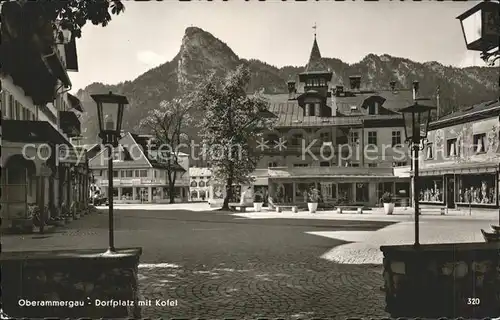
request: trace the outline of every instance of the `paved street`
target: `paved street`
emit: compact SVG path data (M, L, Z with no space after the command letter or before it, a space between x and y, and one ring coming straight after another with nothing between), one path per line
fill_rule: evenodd
M144 251L141 258L140 283L142 296L146 299L177 299L178 305L174 307L144 307L142 316L149 317L221 318L229 317L255 319L259 317L279 317L288 318L303 317L344 318L350 316L384 316L383 305L383 293L378 290L382 283L380 266L338 264L319 257L344 241L305 233L318 231L347 230L374 231L391 223L389 222L303 220L290 219L260 220L243 219L223 213L173 210L167 211L150 211L128 210L116 212L116 242L118 246L142 246ZM48 235L4 236L2 240L4 251L21 250L77 248L105 248L107 244L107 214L95 214L74 222L65 228Z
M116 242L119 247L138 246L143 247L139 277L142 297L146 299L165 299L177 300L177 307L143 307L143 317L221 318L226 317L256 319L260 317L273 318L320 318L373 317L388 316L384 311L384 295L379 289L382 284L379 245L391 243L411 243L413 227L408 216L356 215L337 215L338 220L331 214L282 214L279 219L269 219L271 213L230 214L214 211L201 211L201 205L187 205L191 210L180 210L180 206L149 206L155 210L139 210L135 206L116 211ZM83 248L105 248L107 244L107 214L93 214L46 235L4 236L2 240L4 251L21 250ZM478 234L480 228L487 228L494 219L466 220L454 217L424 217L422 217L422 242L452 241L482 241Z

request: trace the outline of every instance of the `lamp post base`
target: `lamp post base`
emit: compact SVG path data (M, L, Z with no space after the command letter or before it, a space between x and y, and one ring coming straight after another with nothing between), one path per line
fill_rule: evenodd
M108 248L108 250L103 254L106 255L112 255L116 254L116 250L113 248Z

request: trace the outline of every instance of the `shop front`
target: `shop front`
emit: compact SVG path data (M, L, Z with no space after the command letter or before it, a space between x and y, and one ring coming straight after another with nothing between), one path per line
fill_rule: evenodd
M466 164L457 164L444 168L427 168L422 170L420 198L421 203L428 204L434 204L453 208L469 206L473 207L492 208L498 208L499 204L498 197L498 184L499 180L498 169L498 163L470 163Z

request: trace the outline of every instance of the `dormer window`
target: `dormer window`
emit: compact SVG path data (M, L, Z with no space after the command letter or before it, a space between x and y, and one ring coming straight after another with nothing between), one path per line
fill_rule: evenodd
M376 102L374 102L369 105L369 106L368 114L371 115L376 115L378 110L378 103Z

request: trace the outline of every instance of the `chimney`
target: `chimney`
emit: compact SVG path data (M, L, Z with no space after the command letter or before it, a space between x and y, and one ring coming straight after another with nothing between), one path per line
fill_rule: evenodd
M355 90L358 91L360 90L361 80L361 76L350 76L349 78L350 82L350 86L351 90Z
M395 91L396 83L396 81L390 81L390 87L391 91Z
M414 82L413 80L413 99L415 100L417 98L419 90L419 81L415 80Z
M293 80L291 80L287 82L289 96L289 100L292 100L296 99L296 92L295 81Z

